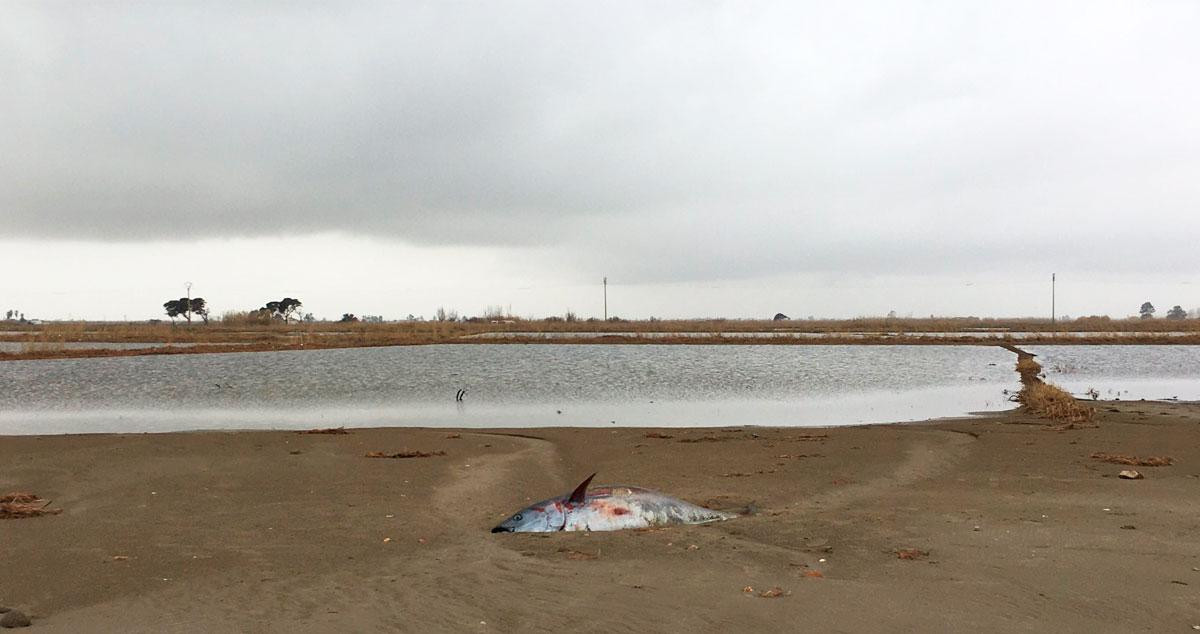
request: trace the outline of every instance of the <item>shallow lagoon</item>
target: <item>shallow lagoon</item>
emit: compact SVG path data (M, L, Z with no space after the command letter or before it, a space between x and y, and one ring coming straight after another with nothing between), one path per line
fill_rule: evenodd
M0 367L0 433L8 434L244 428L289 428L390 425L447 426L589 426L612 425L661 426L784 425L808 426L910 421L1010 408L1004 392L1016 388L1012 353L986 346L856 346L500 345L474 344L273 352L129 357L5 362ZM459 388L469 391L461 404L453 399Z
M828 346L471 344L297 351L0 362L0 434L169 431L199 429L243 429L397 425L435 427L833 425L910 421L1010 409L1008 394L1017 389L1013 354L995 346ZM1103 398L1200 399L1200 346L1116 346L1034 346L1050 380L1078 394L1095 387ZM468 390L463 403L453 400L459 388Z

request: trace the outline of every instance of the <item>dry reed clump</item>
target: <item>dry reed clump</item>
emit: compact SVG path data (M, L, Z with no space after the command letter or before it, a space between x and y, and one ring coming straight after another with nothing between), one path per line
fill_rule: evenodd
M1142 458L1121 454L1110 454L1102 452L1096 452L1091 455L1092 459L1098 460L1110 463L1133 466L1153 467L1168 466L1172 465L1174 461L1172 457L1162 456Z
M374 451L366 453L364 457L373 458L385 458L394 459L417 458L423 458L446 455L445 451L438 450L433 452L413 451L404 451L393 453Z
M34 494L14 492L6 495L0 495L0 519L17 519L59 514L63 509L48 509L50 502L42 499Z
M1019 356L1016 367L1018 373L1023 376L1030 375L1035 376L1041 372L1042 366L1031 356Z
M1069 393L1060 387L1040 381L1026 383L1019 395L1018 400L1030 411L1039 416L1053 420L1069 423L1089 423L1093 418L1095 413L1092 408L1082 404Z

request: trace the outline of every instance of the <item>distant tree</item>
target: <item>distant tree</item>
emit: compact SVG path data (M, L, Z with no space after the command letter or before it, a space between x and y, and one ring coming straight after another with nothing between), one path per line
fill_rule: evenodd
M1139 311L1142 319L1147 319L1152 318L1156 310L1151 302L1147 301L1142 304Z
M358 322L360 319L353 314L348 313L344 313L339 321L340 322Z
M13 312L15 311L9 310L6 313L6 320L11 320L13 317Z
M780 312L775 314L772 321L782 321L791 319L787 315Z
M187 315L189 307L187 298L180 299L170 300L164 303L163 307L167 315L174 322L175 318L185 315L190 322L190 315Z
M1170 309L1165 316L1167 319L1176 320L1181 320L1187 318L1187 313L1180 305L1176 305Z
M206 302L203 298L189 298L185 297L174 300L170 300L164 303L163 306L166 313L173 321L177 317L183 316L190 323L193 314L197 314L203 319L204 323L208 324L209 312Z
M283 320L289 324L292 317L302 305L300 300L288 297L278 301L269 302L259 311L267 311L272 317Z
M190 314L193 313L200 316L205 324L207 324L209 320L209 312L205 299L197 297L190 300L188 308L188 316L190 322Z

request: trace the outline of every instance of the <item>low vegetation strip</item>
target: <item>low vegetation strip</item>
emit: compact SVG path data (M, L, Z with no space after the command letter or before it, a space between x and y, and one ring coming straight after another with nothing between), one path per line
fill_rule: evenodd
M1033 355L1009 344L1006 348L1018 355L1016 369L1020 377L1022 388L1017 397L1019 402L1030 412L1043 418L1072 425L1090 423L1096 414L1094 409L1082 403L1068 392L1057 386L1044 381L1041 375L1042 367L1035 359Z
M1051 344L1093 345L1200 344L1200 320L1121 320L1085 319L1052 325L1048 320L989 320L965 319L870 319L783 321L730 320L568 321L509 319L502 320L290 323L280 320L195 323L134 323L58 322L46 324L0 323L0 341L21 345L15 352L0 352L0 360L14 360L268 351L439 344L617 344L640 345L970 345ZM143 349L75 349L72 343L159 344Z

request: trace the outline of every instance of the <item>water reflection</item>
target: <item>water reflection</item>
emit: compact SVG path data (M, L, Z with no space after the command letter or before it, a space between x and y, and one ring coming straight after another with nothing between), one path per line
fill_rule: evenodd
M1016 388L1012 354L991 346L712 346L496 345L476 344L330 350L27 361L0 363L0 433L53 433L99 431L154 431L208 428L299 428L315 426L418 425L443 426L638 425L829 425L916 420L1012 407L1002 392ZM456 405L453 394L462 387L469 390L464 402Z

